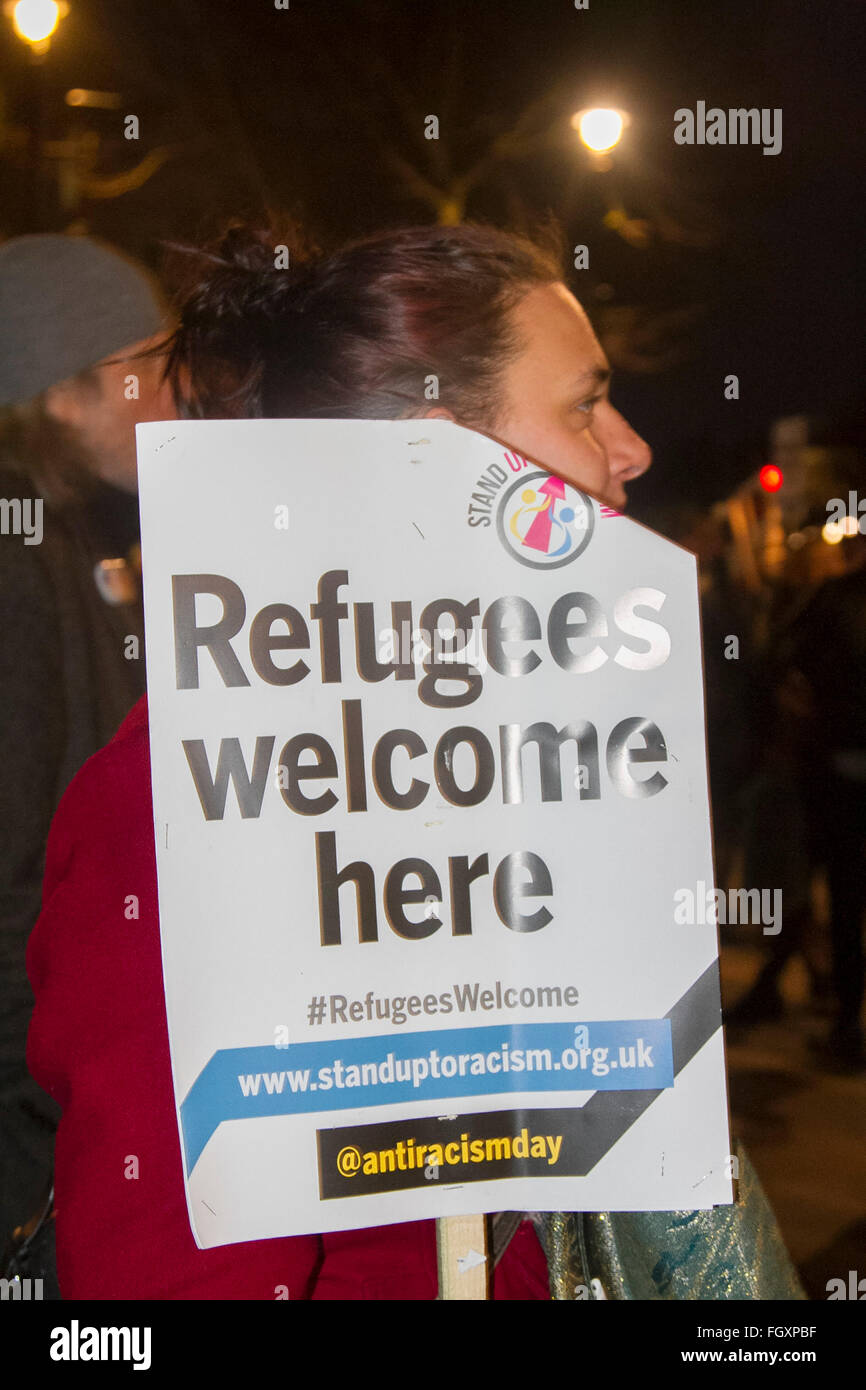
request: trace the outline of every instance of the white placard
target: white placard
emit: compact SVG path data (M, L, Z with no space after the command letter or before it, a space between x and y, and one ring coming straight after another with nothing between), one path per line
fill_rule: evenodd
M695 558L483 436L442 421L258 421L153 423L138 427L152 770L163 962L173 1070L190 1218L199 1246L493 1210L661 1210L704 1207L732 1201L715 922L680 923L676 897L713 888Z

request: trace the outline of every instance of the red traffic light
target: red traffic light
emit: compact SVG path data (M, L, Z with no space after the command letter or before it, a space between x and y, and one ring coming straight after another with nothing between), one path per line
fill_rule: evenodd
M778 492L783 485L784 477L781 469L776 464L767 464L760 469L759 476L760 485L767 492Z

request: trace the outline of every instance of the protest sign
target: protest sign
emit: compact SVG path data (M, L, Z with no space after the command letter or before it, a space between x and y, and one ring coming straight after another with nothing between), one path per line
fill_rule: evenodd
M712 879L696 568L694 557L485 437L443 421L256 421L149 423L138 428L151 748L162 948L172 1063L190 1218L198 1246L486 1211L692 1209L732 1200L715 924L677 921L676 894Z

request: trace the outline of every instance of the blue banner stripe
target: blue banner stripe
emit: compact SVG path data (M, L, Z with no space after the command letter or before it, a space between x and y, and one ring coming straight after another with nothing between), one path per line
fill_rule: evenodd
M261 1046L220 1050L211 1057L185 1098L180 1109L187 1173L191 1173L210 1137L223 1121L282 1114L299 1114L498 1094L539 1092L654 1091L672 1087L674 1074L670 1019L494 1025L490 1026L301 1043L284 1048Z

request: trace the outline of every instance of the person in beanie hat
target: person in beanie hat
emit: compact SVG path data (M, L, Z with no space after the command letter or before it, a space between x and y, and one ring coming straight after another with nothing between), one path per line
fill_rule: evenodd
M175 416L158 357L137 356L157 342L168 326L159 290L145 269L94 238L42 234L18 237L0 244L0 698L0 1002L0 1247L33 1211L51 1177L54 1131L59 1111L29 1076L25 1062L26 1034L33 1001L25 971L25 945L40 908L44 851L51 817L68 782L90 755L107 742L144 689L143 631L135 556L138 534L134 424Z

